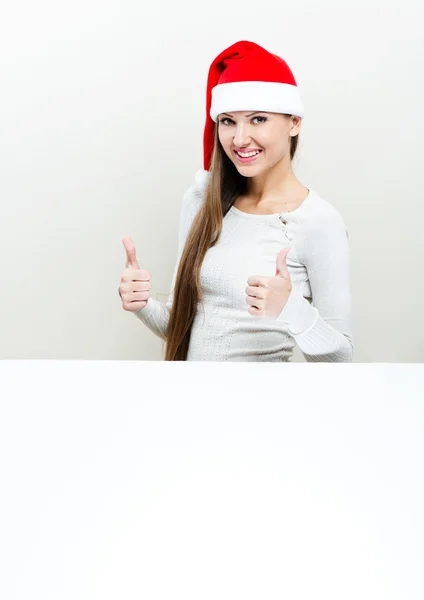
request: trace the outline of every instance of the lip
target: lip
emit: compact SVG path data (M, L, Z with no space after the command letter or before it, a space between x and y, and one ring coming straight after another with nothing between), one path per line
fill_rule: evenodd
M259 150L259 153L253 157L243 158L238 155L236 150L234 150L234 153L236 157L239 162L244 163L252 162L259 158L260 155L262 151L258 149L256 149ZM242 152L249 152L254 151L256 150L245 150Z
M249 152L262 150L258 148L248 148L234 147L234 151L243 152Z

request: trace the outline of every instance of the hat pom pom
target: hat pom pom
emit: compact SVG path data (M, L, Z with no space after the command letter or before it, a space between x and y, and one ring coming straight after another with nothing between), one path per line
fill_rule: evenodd
M206 170L202 169L200 169L196 172L195 177L195 181L200 191L204 192L208 183L210 172Z

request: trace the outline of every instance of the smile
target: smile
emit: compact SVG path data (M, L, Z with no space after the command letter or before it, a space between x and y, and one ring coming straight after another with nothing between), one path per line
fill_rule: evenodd
M256 160L262 151L263 150L260 150L253 153L246 153L246 155L241 155L236 151L234 151L236 156L237 156L238 161L244 163L248 162L252 162Z

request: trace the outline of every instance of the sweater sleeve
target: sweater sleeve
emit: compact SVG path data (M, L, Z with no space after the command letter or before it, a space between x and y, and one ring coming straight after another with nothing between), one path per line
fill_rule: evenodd
M291 334L302 352L307 362L353 362L353 346L350 284L349 277L350 266L349 262L348 231L341 216L336 215L330 219L323 219L318 226L310 227L303 241L303 261L307 271L312 293L312 305L303 295L303 288L294 285L287 302L276 321L286 323Z
M171 283L171 290L166 303L161 302L151 297L149 298L145 307L132 313L140 320L156 335L165 340L167 335L171 307L172 307L175 283L180 261L187 237L197 209L199 205L198 201L199 197L196 193L195 186L191 186L185 193L183 199L179 222L178 239L178 252Z

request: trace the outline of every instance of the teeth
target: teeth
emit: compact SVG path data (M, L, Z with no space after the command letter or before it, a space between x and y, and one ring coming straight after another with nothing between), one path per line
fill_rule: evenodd
M238 154L242 157L246 157L255 156L253 155L259 154L260 151L257 151L248 153L243 153L237 152L237 154Z

